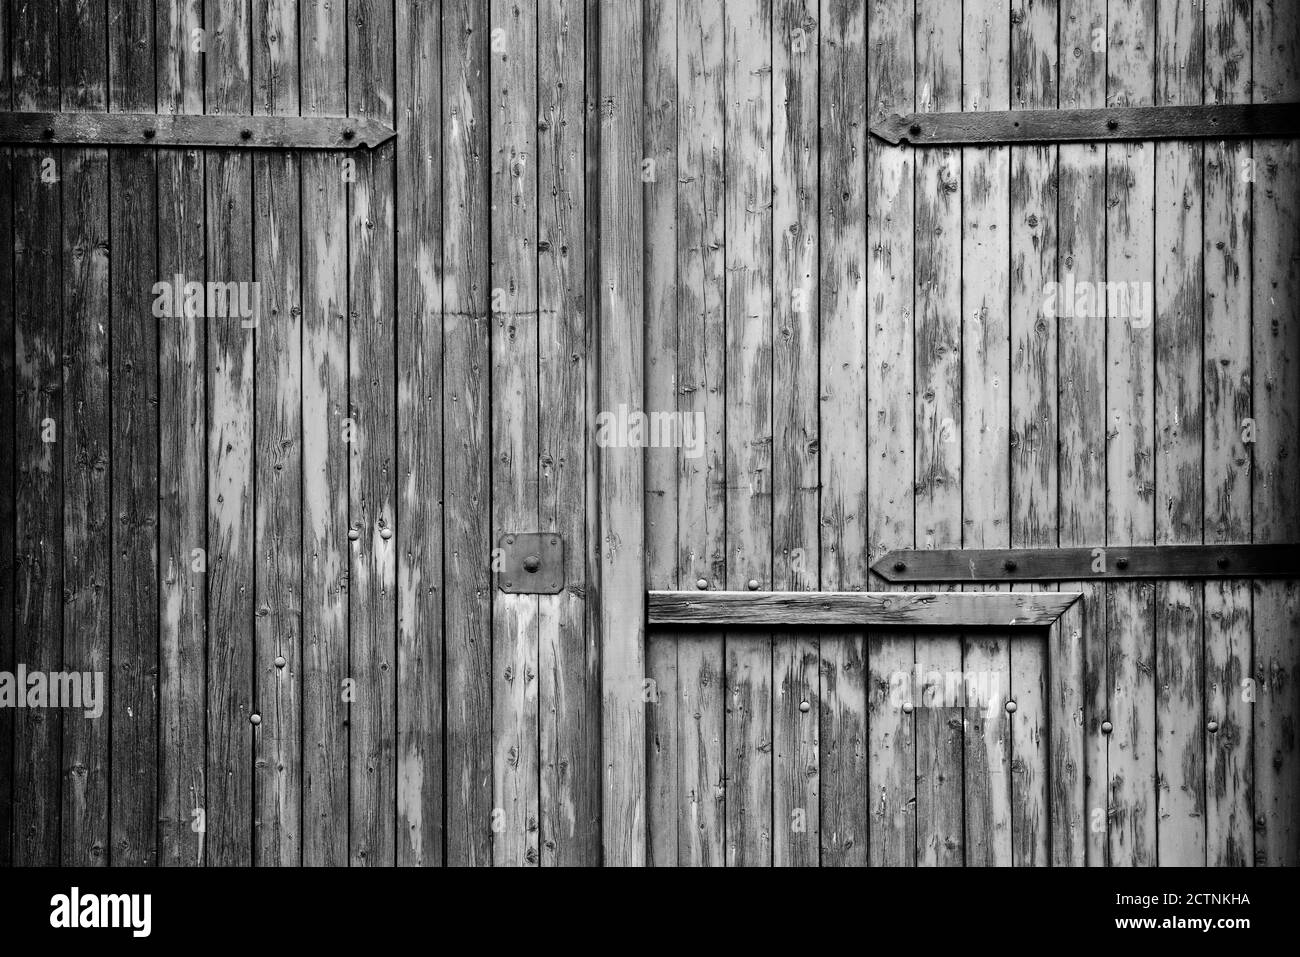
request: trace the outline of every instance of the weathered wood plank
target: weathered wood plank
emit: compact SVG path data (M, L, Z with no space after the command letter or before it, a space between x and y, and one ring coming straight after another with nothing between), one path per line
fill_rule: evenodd
M1047 627L1080 597L1073 592L821 592L817 593L742 591L676 592L651 591L647 594L650 625L742 625L755 628L770 626L843 626L946 627L963 626L1022 630Z
M537 75L541 121L538 125L538 337L540 456L539 520L541 529L559 531L566 541L566 582L585 582L584 562L587 551L585 446L586 384L587 374L584 247L586 218L584 181L585 125L583 100L586 11L576 0L551 0L539 7ZM596 635L586 628L586 590L574 587L539 599L539 687L541 702L540 848L542 864L591 866L599 863L599 740L594 716L599 709ZM671 170L658 192L673 195ZM665 251L672 262L676 248L670 243ZM675 543L665 553L672 560ZM660 361L672 361L670 351Z
M0 112L0 143L27 145L49 145L128 146L150 148L218 148L236 150L337 150L372 149L392 139L396 134L393 128L382 122L366 119L264 115L197 116L179 115L158 115L135 108L135 112L78 114L37 112Z
M1300 225L1300 142L1255 143L1252 200L1252 350L1253 356L1252 409L1256 424L1252 479L1253 541L1296 540L1300 532L1300 468L1296 465L1300 418L1300 329L1295 321L1300 302ZM1268 866L1294 866L1300 862L1300 747L1292 730L1300 723L1296 681L1300 670L1300 585L1292 581L1254 584L1254 767L1255 863ZM1254 7L1253 98L1257 104L1300 100L1300 9L1294 4L1257 2Z
M348 704L344 696L344 682L349 676L349 487L349 456L345 429L349 426L347 254L349 211L348 157L325 153L302 156L302 467L303 471L302 524L302 703L303 771L302 788L303 864L341 866L348 861ZM301 109L310 115L342 115L347 112L346 61L335 54L346 42L346 10L327 0L311 0L300 12Z
M772 372L773 244L771 7L756 0L728 0L724 10L725 62L723 82L726 93L724 179L726 290L726 459L727 587L772 587ZM771 724L771 637L746 635L726 638L727 672L727 837L729 866L771 864L772 757Z
M396 427L397 421L394 150L390 147L358 157L349 229L349 407L356 429L350 448L350 532L355 532L350 573L350 677L356 681L350 711L349 857L352 865L391 866L395 861L396 780L397 564L404 529L397 526ZM353 0L348 9L348 114L392 123L394 104L393 4L380 0Z
M158 861L164 865L197 865L203 863L206 821L206 533L207 511L206 488L206 321L198 316L158 323L158 400L160 409L158 464L159 493L158 560L159 576L159 716ZM199 150L165 151L157 154L158 194L157 246L159 275L201 281L205 278L205 163ZM159 48L157 85L159 110L195 114L203 112L202 55L192 50L192 36L200 21L200 2L158 5L155 38Z
M1137 283L1141 294L1124 308L1106 312L1108 441L1107 454L1107 540L1111 545L1152 544L1155 531L1154 466L1154 341L1147 291L1153 289L1155 229L1155 148L1152 143L1107 145L1106 282ZM1157 817L1155 795L1155 610L1153 585L1113 584L1107 594L1109 718L1113 725L1108 760L1111 805L1110 864L1123 866L1156 864ZM1109 0L1107 32L1107 101L1118 106L1149 105L1154 95L1155 0Z
M12 201L13 228L15 391L14 443L17 580L14 665L46 673L61 668L63 628L63 442L69 439L62 379L62 267L51 268L50 263L61 263L61 164L54 150L14 150L13 157ZM34 708L21 710L14 719L13 785L14 865L56 865L60 862L62 713L58 709ZM50 30L37 3L13 5L10 59L14 105L21 109L57 109L60 97L55 31Z
M646 859L644 656L644 492L643 455L636 448L603 448L597 457L597 484L602 545L599 588L602 677L602 861L609 866L640 866ZM641 182L643 111L641 103L643 12L640 5L602 1L599 6L599 94L601 103L599 201L600 252L598 281L603 292L599 314L599 409L614 410L621 403L639 410L643 394L644 287L641 248L644 222Z
M17 584L16 507L17 456L16 451L16 389L2 389L0 393L0 419L15 424L0 435L0 608L5 610L0 616L0 669L13 673L15 669L16 617L10 610L16 608ZM11 200L0 206L0 379L16 383L14 255L12 188L13 150L0 149L0 191ZM0 789L0 866L11 866L13 862L13 787L14 709L0 709L0 766L12 769L7 781ZM0 3L0 49L9 50L9 7ZM0 106L10 106L8 69L0 68Z
M397 353L398 474L401 481L397 512L403 531L398 560L397 759L397 864L418 866L442 864L444 851L443 682L444 678L442 469L438 467L443 450L442 231L441 29L442 3L408 0L395 4L397 50L397 182L397 340L404 345Z
M64 633L63 670L108 676L114 605L124 625L122 637L130 643L132 627L150 638L157 605L140 609L134 603L148 600L156 578L149 553L142 581L136 579L140 544L152 551L153 541L141 541L139 521L156 514L155 479L147 468L157 461L152 447L142 463L135 453L141 441L157 440L147 427L150 395L132 375L139 368L143 382L152 385L152 324L134 315L117 324L119 354L126 357L113 380L125 409L110 404L109 252L110 248L108 155L104 150L64 150L61 169L64 215L61 256L63 285L63 366L65 409L61 447L63 475ZM83 866L107 864L109 839L109 746L111 717L88 718L74 711L63 722L62 864ZM62 106L67 110L104 110L107 105L108 76L106 7L59 3ZM110 490L118 492L124 508L121 522L110 522ZM135 264L136 251L127 242L126 268ZM124 489L109 482L113 472L128 480ZM113 603L109 585L122 572ZM129 270L122 280L132 284L141 277ZM114 436L119 457L110 456L110 436ZM145 241L139 254L149 255L152 242ZM111 548L115 530L122 548ZM103 679L101 695L108 695L108 681ZM152 220L139 225L152 232ZM112 568L110 555L122 556Z
M1156 539L1159 544L1202 540L1202 287L1203 273L1202 244L1203 144L1178 142L1155 144L1155 281L1155 458ZM1205 736L1203 650L1203 600L1201 587L1183 579L1156 584L1155 718L1157 843L1160 865L1202 866L1205 862ZM1165 1L1157 7L1157 105L1190 104L1202 101L1205 5L1194 0Z
M962 313L961 292L962 179L960 150L928 150L917 159L915 206L915 479L916 545L924 548L961 546L963 404L961 360ZM960 864L964 860L962 780L963 725L961 711L915 702L918 862L928 865ZM958 109L961 104L961 24L942 0L918 0L915 24L917 107L924 112ZM961 645L954 635L917 638L916 667L922 673L956 674L962 672Z
M447 864L484 865L491 861L492 813L492 647L490 610L483 599L491 592L490 472L480 460L490 441L488 310L491 297L489 283L489 240L488 83L490 33L487 0L445 0L443 11L443 197L444 435L457 437L444 448L445 591L447 718Z
M871 125L871 133L895 145L902 143L920 147L937 145L1123 141L1179 139L1282 138L1300 136L1300 103L1262 105L1194 106L1185 105L1133 106L1092 110L1064 109L989 112L985 114L959 113L897 115Z
M302 860L302 623L302 336L300 160L288 152L253 156L253 216L254 268L258 289L259 323L255 332L254 389L256 421L254 467L255 603L254 666L255 702L262 719L254 738L254 863L269 866L297 866ZM297 8L287 0L257 0L253 6L252 74L255 115L298 113L300 102Z
M772 9L772 321L772 520L773 588L815 591L819 578L818 473L819 413L818 270L819 204L819 46L818 4L795 0L777 0ZM819 861L819 648L805 636L775 634L772 639L773 727L773 864L814 867Z
M911 152L869 137L866 141L868 294L867 341L867 532L868 559L891 547L915 545L914 496L914 355L913 318L914 164ZM867 705L869 832L869 862L875 866L909 866L916 862L916 777L914 720L890 694L895 675L910 673L915 665L915 636L906 633L875 630L868 646ZM916 105L912 0L873 0L866 10L873 37L867 56L869 117L876 120L903 105ZM867 579L873 589L883 586L877 575Z
M1251 538L1251 493L1249 447L1242 441L1243 420L1251 415L1251 304L1252 260L1249 251L1251 224L1250 184L1246 175L1253 155L1250 143L1206 142L1203 171L1204 355L1203 359L1204 421L1203 531L1206 542L1247 541ZM1254 862L1252 704L1241 685L1251 677L1251 582L1221 581L1204 584L1205 752L1205 845L1207 866L1246 866ZM1249 99L1251 24L1251 0L1210 0L1205 7L1205 96L1208 102L1242 102ZM1209 721L1217 722L1217 731L1209 732Z
M1081 675L1084 687L1052 695L1052 862L1059 865L1105 865L1107 850L1107 753L1109 738L1101 733L1108 692L1104 587L1066 581L1060 587L1084 591L1082 626L1088 631L1080 640L1053 643L1053 692L1063 690L1055 682ZM1060 546L1104 545L1106 541L1106 445L1105 338L1092 318L1075 315L1058 321L1059 448L1056 462L1060 509L1058 529ZM1105 179L1104 148L1093 144L1059 146L1057 282L1079 277L1093 283L1104 277L1105 239ZM1107 14L1105 0L1073 0L1060 14L1060 108L1103 107L1106 99L1105 47L1093 43L1099 29L1104 37ZM1059 634L1069 638L1075 630L1062 628Z
M208 383L207 542L207 727L208 731L207 862L220 866L246 866L252 863L254 716L254 492L253 481L254 429L254 319L237 316L209 317L207 344ZM207 277L212 282L248 284L255 278L252 257L252 157L230 151L209 151L205 157ZM245 0L223 0L205 7L208 52L205 56L206 107L210 113L223 115L247 113L251 107L249 3Z
M866 587L868 492L867 350L866 135L867 90L862 80L867 68L867 11L864 5L829 4L817 38L822 56L818 111L821 134L819 149L819 272L817 290L819 345L820 421L817 434L822 492L820 503L820 588L852 590ZM863 786L868 773L866 638L861 632L821 636L818 642L822 661L818 734L820 749L821 863L832 866L864 865L869 854L869 797Z
M490 23L494 34L491 63L492 218L492 517L495 536L538 528L541 455L538 444L538 358L539 326L537 274L538 158L537 159L537 7L508 0L492 0ZM500 826L493 822L493 862L497 865L537 865L539 816L538 687L539 597L493 590L493 745L494 815L501 809Z
M646 401L649 411L676 413L678 405L677 224L678 163L677 0L647 0L645 27L645 154L653 164L645 193ZM647 775L648 863L654 866L678 865L678 830L682 804L679 799L678 643L649 635L647 647L647 679L653 683L647 694ZM692 585L678 578L679 461L689 452L678 447L646 448L646 583L649 588L670 589Z

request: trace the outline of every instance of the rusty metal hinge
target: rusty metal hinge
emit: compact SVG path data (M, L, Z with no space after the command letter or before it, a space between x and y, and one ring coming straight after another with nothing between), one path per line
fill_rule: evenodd
M0 143L32 146L145 147L304 150L347 150L377 147L397 135L394 129L371 118L214 115L177 115L129 113L45 113L0 111Z
M505 535L499 542L502 550L500 569L497 574L498 587L503 592L511 594L558 594L565 586L563 537L557 533L530 533L517 532Z

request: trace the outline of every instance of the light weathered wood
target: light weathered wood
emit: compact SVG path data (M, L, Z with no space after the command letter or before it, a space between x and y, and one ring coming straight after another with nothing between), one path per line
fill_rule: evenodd
M349 223L349 413L356 426L350 451L350 530L358 535L351 548L350 601L350 676L355 682L350 711L349 859L352 865L391 866L395 861L396 775L397 565L404 532L397 515L395 283L395 168L392 147L358 156ZM352 0L348 12L348 114L392 123L394 90L393 5L383 0Z
M129 146L151 148L214 148L248 150L347 150L377 147L395 137L395 131L385 123L366 119L264 115L195 116L183 115L162 115L139 111L138 105L135 112L85 113L0 112L0 143L43 145ZM147 16L133 25L142 26L148 22ZM141 50L147 52L153 44L140 45ZM282 81L290 77L287 71L279 76Z
M1206 142L1204 162L1204 298L1204 471L1203 531L1206 542L1246 541L1251 538L1251 493L1249 447L1242 440L1243 419L1251 415L1251 326L1250 185L1244 174L1252 158L1252 145L1245 142ZM1204 584L1205 752L1205 845L1207 866L1243 866L1253 863L1255 834L1252 814L1253 734L1252 705L1241 686L1251 675L1251 582L1223 581ZM1207 102L1243 102L1249 99L1251 24L1251 3L1246 0L1210 0L1205 7L1205 95ZM1208 731L1209 720L1218 722L1217 732Z
M491 612L484 599L491 590L490 469L480 460L490 441L488 310L491 299L487 223L490 199L488 142L492 122L488 114L489 29L487 0L445 0L442 31L443 165L444 435L458 437L444 449L445 585L447 720L447 863L455 865L485 865L491 862L492 814L492 717Z
M1196 542L1202 540L1202 244L1203 144L1176 142L1155 145L1155 392L1155 482L1157 543ZM1155 736L1157 845L1160 865L1199 866L1205 864L1205 740L1202 589L1192 581L1172 580L1156 583L1155 650L1156 717ZM1158 6L1156 104L1198 104L1202 100L1205 4L1192 0L1166 0Z
M820 157L820 271L817 291L821 420L818 428L819 468L822 490L820 505L820 583L823 588L848 590L866 587L868 480L867 362L866 133L867 92L863 80L867 64L867 9L860 5L839 5L826 11L818 38L823 56L819 91ZM857 632L821 636L818 643L822 660L819 699L821 862L830 866L864 865L868 857L869 799L862 786L868 772L866 636Z
M344 182L345 162L339 154L313 154L302 156L302 486L302 703L303 769L302 813L304 866L342 866L348 861L348 708L343 683L349 676L349 494L348 483L349 457L344 430L349 418L347 257L350 185ZM347 112L345 63L334 54L346 41L346 11L328 0L312 0L300 10L301 110L310 115L342 115Z
M254 708L254 440L254 331L237 318L215 318L208 324L207 503L207 672L208 788L206 814L207 863L223 866L246 866L252 863ZM252 239L253 184L251 156L227 151L209 151L205 157L207 280L250 284L254 278ZM210 114L243 114L251 109L249 4L241 0L221 0L204 8L209 50L205 56L206 106Z
M1156 864L1155 737L1154 586L1147 584L1112 584L1107 595L1109 719L1115 727L1109 744L1108 767L1111 805L1110 864L1120 866ZM1111 545L1152 544L1155 530L1154 467L1154 348L1152 316L1107 314L1107 540ZM1144 291L1154 284L1155 202L1155 148L1152 143L1107 145L1106 282L1138 283ZM1113 106L1149 105L1154 95L1155 0L1109 0L1107 28L1107 98Z
M916 146L979 143L986 144L1154 140L1249 137L1284 138L1300 135L1300 104L1205 106L1163 105L1120 107L1095 110L1058 110L1000 111L978 116L970 112L927 115L894 116L872 126L871 133L893 144L905 143Z
M158 399L160 411L158 460L159 498L158 556L159 590L159 726L158 861L165 866L191 866L203 863L206 833L198 824L206 809L206 556L206 518L206 323L196 318L158 323ZM157 234L158 272L164 276L182 275L198 281L205 277L205 163L199 150L164 151L157 155ZM159 48L157 85L159 110L194 114L203 112L202 56L192 50L191 37L200 22L199 0L156 6L155 38Z
M914 492L914 355L913 322L914 160L909 150L890 147L877 138L866 138L868 297L867 336L867 526L868 558L887 548L915 545ZM868 647L867 702L869 861L874 866L910 866L916 858L916 774L914 720L890 695L892 675L911 672L915 662L915 636L881 629L873 632ZM906 104L915 105L914 46L911 0L873 0L866 10L873 37L867 56L869 118L878 118ZM883 587L877 576L867 579L871 588Z
M406 1L395 4L397 51L397 193L398 197L397 338L404 345L397 352L398 473L401 481L397 512L403 528L398 560L397 761L397 864L418 866L441 865L444 851L443 682L444 678L442 470L431 465L440 461L443 447L442 236L442 128L438 118L441 105L441 2Z
M506 0L492 0L490 25L495 36L491 52L490 83L491 134L492 366L492 512L494 535L539 528L538 363L539 324L536 251L538 204L537 78L534 62L537 39L537 7ZM494 818L493 861L495 865L537 865L539 820L538 683L539 600L537 595L507 594L494 588L492 657Z
M1105 717L1108 688L1105 640L1091 640L1052 645L1065 655L1052 659L1054 682L1068 674L1083 676L1084 687L1076 690L1075 701L1080 713L1063 710L1070 697L1053 694L1052 740L1053 773L1053 864L1105 866L1107 853L1108 813L1107 756L1109 738L1099 731ZM1106 446L1105 339L1094 320L1076 317L1058 323L1059 450L1056 464L1060 500L1059 541L1062 546L1106 544ZM1062 145L1058 151L1058 282L1072 275L1092 282L1104 277L1105 241L1105 172L1103 147L1092 145ZM1106 95L1105 49L1093 49L1097 30L1106 30L1106 0L1075 0L1060 15L1060 108L1103 107ZM1104 587L1066 581L1059 587L1084 591L1082 618L1088 635L1106 635Z
M16 433L16 389L0 390L0 420L15 423L15 427L0 433L0 608L15 609L17 590L16 501L17 458L15 445ZM0 378L16 383L15 324L14 244L12 194L13 150L0 149L0 189L11 201L0 206ZM0 866L11 866L13 862L13 776L0 789ZM13 613L0 614L0 669L13 673L15 669L16 617ZM14 768L14 709L0 709L0 767ZM7 4L0 4L0 49L9 50L11 27L10 11ZM9 70L0 68L0 106L11 107Z
M65 431L60 445L63 471L64 639L62 668L69 671L108 674L114 608L122 625L123 643L154 638L156 575L152 566L151 518L155 513L156 424L150 430L153 347L150 324L131 319L114 325L119 354L127 357L110 380L109 357L109 171L106 151L89 149L62 152L63 229L62 246ZM109 722L73 714L63 724L62 864L99 865L107 863L109 839ZM108 74L106 7L59 4L61 78L64 110L105 110ZM128 241L125 284L135 283L135 256L152 253L152 220L138 224L151 233L138 251ZM121 522L110 522L111 490L119 494ZM110 381L118 388L119 404L110 404ZM109 482L112 472L127 480L123 488ZM118 456L110 454L110 437L116 433ZM117 602L111 602L110 583L116 577ZM111 428L110 409L120 428Z
M1295 140L1254 144L1252 202L1252 411L1256 424L1252 475L1253 541L1295 541L1300 533L1300 471L1296 464L1300 414L1300 333L1296 320L1300 292L1300 220L1296 198L1300 193L1300 144ZM1296 677L1300 670L1300 585L1294 580L1254 584L1254 766L1255 864L1270 866L1294 866L1300 862L1300 748L1292 731L1300 722ZM1252 99L1258 104L1300 100L1300 10L1296 5L1261 2L1254 3Z
M297 866L302 860L301 796L303 763L301 751L302 611L302 293L300 287L300 159L289 152L253 156L253 215L254 269L259 291L259 323L255 333L255 454L254 458L255 544L255 702L261 718L254 739L254 863L269 866ZM296 4L283 0L256 0L253 5L252 79L254 113L280 115L298 112L300 95Z

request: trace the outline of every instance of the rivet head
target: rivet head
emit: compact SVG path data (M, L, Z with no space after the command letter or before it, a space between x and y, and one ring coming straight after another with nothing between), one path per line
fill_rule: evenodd
M799 706L800 713L807 713L810 709L810 703L806 700L802 700Z
M274 660L275 667L281 669L285 667L287 663L287 659L283 656L277 656Z
M1127 569L1129 566L1129 561L1126 557L1122 557L1117 560L1116 564L1119 569Z
M1226 569L1229 564L1229 559L1225 556L1217 558L1217 564L1218 568L1222 569Z
M1216 733L1219 729L1219 723L1215 720L1211 720L1207 722L1206 728L1209 733Z
M154 139L156 135L156 130L152 128L148 128L143 131L143 135L145 139Z
M1009 559L1004 562L1004 569L1008 572L1012 572L1016 571L1017 567L1017 562L1013 560Z
M355 136L355 130L348 128L344 130L342 135L344 140L351 141Z
M696 587L701 590L704 590L708 588L708 581L703 578L699 578L696 582Z
M531 554L524 558L523 562L523 566L525 570L531 573L537 572L540 568L541 562L539 556Z
M380 534L382 539L387 540L391 539L393 534L391 528L385 527L381 529Z
M1118 120L1110 119L1107 123L1107 128L1113 131L1118 129L1120 124L1119 124Z
M759 589L760 583L755 579L750 579L747 584L748 589L752 591Z
M359 529L353 528L348 531L348 539L351 541L356 541L360 539L360 534Z
M918 124L912 124L909 128L909 133L913 135L919 135L922 131L922 127Z
M255 726L260 725L262 719L259 713L252 713L249 719L251 724Z
M48 128L48 127L43 130L43 137L46 139L53 139L55 135L53 128Z
M907 567L906 563L902 561L896 561L893 566L893 570L900 573L905 571Z
M1101 725L1101 730L1103 734L1110 734L1113 730L1113 724L1109 721L1103 721Z
M511 535L512 536L507 536L505 540L507 545L513 545L515 541L515 537Z
M253 134L251 130L247 129L243 129L240 133L240 138L244 141L251 140Z
M1004 707L1007 713L1016 713L1018 706L1014 700L1009 700L1005 703Z
M905 714L909 714L913 713L914 708L913 704L909 701L910 702L903 702L902 709Z

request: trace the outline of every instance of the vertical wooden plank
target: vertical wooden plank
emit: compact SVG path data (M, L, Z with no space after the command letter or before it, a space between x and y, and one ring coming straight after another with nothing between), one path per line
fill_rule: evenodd
M348 704L342 693L349 671L349 586L348 582L349 458L344 430L349 420L347 263L349 186L344 177L357 168L345 164L354 155L313 153L302 157L302 471L302 728L303 750L302 788L303 864L340 866L348 861L348 791L349 783ZM307 116L339 116L347 113L346 62L337 52L346 45L346 8L326 0L310 0L300 8L301 111Z
M437 118L441 109L441 1L400 0L396 5L397 86L398 308L397 341L405 345L397 353L398 472L402 489L397 508L403 534L398 558L397 767L397 864L402 865L440 865L443 861L444 776L443 757L443 640L442 391L442 130Z
M1013 147L1010 151L1010 372L1011 430L1008 440L1010 456L1010 544L1014 547L1054 547L1058 541L1057 456L1057 326L1042 313L1046 284L1057 281L1057 150L1051 147ZM1005 692L1017 705L1010 718L1011 815L1011 863L1023 866L1051 864L1050 708L1058 691L1051 681L1051 646L1046 641L1009 641L1010 674ZM1053 109L1057 107L1059 0L1042 0L1024 5L1010 20L1011 109Z
M255 733L254 774L254 862L263 865L297 866L302 858L301 790L302 560L302 403L300 249L301 230L299 160L292 152L258 153L253 159L255 277L258 284L259 314L255 337L255 413L257 425L254 464L255 536L255 701L261 720ZM254 87L253 113L257 115L297 115L300 107L297 6L284 0L256 0L253 10L252 72Z
M213 315L216 297L208 297L208 530L207 562L208 600L208 753L207 862L221 866L246 866L252 862L253 777L254 605L253 455L254 451L253 365L254 333L239 316ZM214 150L206 153L207 269L208 282L246 284L252 282L252 158L244 152ZM205 60L206 105L209 115L248 114L251 104L249 0L221 0L204 8L208 50Z
M1253 401L1256 435L1252 475L1253 541L1296 541L1300 534L1300 468L1296 465L1300 412L1300 335L1295 319L1300 300L1300 225L1296 199L1300 194L1300 143L1294 139L1256 142L1254 151L1253 228ZM1271 866L1293 866L1300 862L1300 754L1293 729L1300 723L1296 676L1300 669L1300 586L1294 581L1254 583L1255 774L1256 864ZM1260 103L1293 102L1300 98L1300 11L1295 4L1257 2L1254 7L1253 100Z
M914 171L913 151L867 136L867 184L868 316L867 323L868 527L869 561L892 549L915 547L914 432ZM873 631L868 651L868 779L870 862L873 866L911 866L916 860L916 757L913 713L905 712L895 691L900 681L909 680L916 660L915 636L906 632ZM912 0L872 0L868 12L871 39L867 60L870 120L916 109L916 96ZM872 589L889 588L885 581L872 578Z
M481 463L489 442L488 348L489 258L488 72L489 28L487 0L446 0L443 12L443 173L444 427L444 435L456 437L444 450L446 681L447 689L447 864L484 865L491 861L492 789L491 618L484 598L491 593L489 471Z
M1101 732L1108 696L1105 587L1094 583L1061 583L1062 588L1084 592L1078 619L1085 632L1073 641L1077 629L1057 629L1063 643L1049 646L1052 689L1050 752L1052 756L1052 862L1056 865L1106 865L1108 849L1108 737ZM1066 316L1052 308L1058 339L1059 446L1056 464L1060 507L1058 528L1060 545L1101 546L1106 543L1106 343L1097 320L1084 316ZM1063 144L1058 149L1057 282L1103 280L1105 256L1105 150L1096 144ZM1059 14L1060 109L1098 108L1106 103L1106 0L1072 0ZM1070 683L1073 676L1082 676L1082 687Z
M1203 146L1199 143L1156 143L1154 338L1155 357L1155 459L1156 540L1159 545L1202 541L1202 240ZM1183 580L1156 583L1155 655L1156 815L1159 864L1198 866L1205 864L1205 741L1202 586ZM1200 104L1202 100L1205 4L1190 0L1158 4L1156 105Z
M1249 141L1208 142L1204 146L1203 184L1204 340L1203 375L1204 429L1203 526L1205 542L1247 542L1251 535L1251 493L1249 449L1242 437L1246 419L1251 417L1251 210L1249 173L1253 147ZM1242 686L1251 677L1251 583L1239 580L1219 580L1204 584L1205 712L1205 863L1209 866L1247 866L1254 862L1254 831L1252 810L1253 732L1251 697ZM1251 0L1209 0L1205 8L1205 101L1214 105L1250 101Z
M350 675L356 682L350 710L349 854L352 865L391 866L395 861L396 783L396 669L397 553L404 530L396 526L396 433L397 415L395 339L395 188L394 147L392 143L358 158L349 231L349 406L357 430L350 445L350 531L358 535L352 546L350 586ZM384 0L353 0L348 7L348 114L394 123L394 35L393 4Z
M777 0L772 11L772 348L772 551L774 562L773 589L816 590L819 580L818 488L819 398L818 282L819 190L819 3L802 0ZM819 650L816 638L799 632L772 636L773 740L773 864L814 867L819 861Z
M961 316L962 420L962 543L970 547L1009 547L1011 522L1009 429L1011 424L1010 365L1010 149L1006 147L962 149ZM963 764L966 864L1009 865L1012 861L1011 717L990 697L1004 698L1011 683L1009 636L989 633L962 638L962 672L979 677L967 686ZM1010 18L999 0L967 0L963 5L963 110L1009 109ZM971 696L972 686L984 694Z
M1152 544L1154 536L1154 360L1152 323L1148 315L1138 314L1153 286L1155 145L1147 142L1107 145L1106 282L1140 294L1114 306L1107 302L1107 540L1110 545ZM1155 865L1157 819L1155 780L1154 586L1148 582L1112 585L1107 594L1109 719L1114 725L1107 757L1111 806L1110 863L1117 866ZM1107 36L1107 103L1119 106L1151 105L1154 97L1155 0L1109 0Z
M960 149L923 150L917 159L915 206L915 512L917 548L959 547L961 543L962 449L962 310L961 295L962 179ZM951 865L963 862L963 712L927 680L915 706L918 862L927 865ZM917 0L915 28L917 107L921 112L956 111L961 107L961 23L954 24L950 7L939 0ZM962 672L962 648L956 635L927 636L916 639L916 674L950 676Z
M616 866L641 866L646 858L645 710L642 695L644 676L644 462L639 448L602 448L597 459L601 547L599 598L602 671L601 750L603 763L602 806L603 863ZM643 400L643 267L640 253L644 227L640 172L642 156L642 62L643 12L639 4L604 2L599 4L599 94L601 102L599 204L600 249L598 282L602 291L599 315L599 409L613 410L622 404L639 411Z
M53 149L13 150L13 263L15 282L15 430L17 571L15 667L25 666L29 673L58 671L62 662L63 525L63 468L61 443L68 438L68 421L64 416L62 378L62 269L49 266L61 262L61 159ZM62 713L58 709L32 708L20 711L14 721L13 799L14 803L14 863L21 866L56 865L60 862ZM12 6L11 62L14 106L20 110L57 110L61 101L55 31L50 29L39 3L17 3Z
M726 400L728 588L770 588L772 579L772 200L772 80L771 5L757 0L729 0L725 5L725 119L726 327L727 333ZM772 656L770 635L730 634L726 637L727 699L726 747L728 865L770 865L772 861Z
M135 369L146 375L152 367L152 323L145 312L123 318L118 345L124 356L120 397L136 402L112 417L109 386L109 159L107 150L66 150L62 169L64 214L61 260L63 264L63 348L65 417L62 447L64 529L63 670L99 676L107 695L112 618L110 554L130 553L130 561L119 561L119 608L134 617L140 613L131 603L147 598L153 585L152 556L146 552L148 573L143 582L133 581L139 547L137 522L156 513L148 501L155 483L138 466L155 462L156 451L148 449L145 464L136 453L141 440L157 440L147 427L148 403L152 380L135 381ZM62 864L83 865L107 864L109 833L109 716L68 711L63 721ZM77 5L64 1L58 7L63 111L100 113L107 108L107 10L103 4ZM132 464L129 487L122 491L123 521L110 523L110 474L124 459ZM149 636L156 608L144 609L144 619L127 622ZM116 529L125 547L112 551L110 538ZM115 434L120 458L110 457L110 437ZM142 253L149 254L152 243L144 242ZM123 281L130 283L140 277L128 274Z
M538 415L537 162L537 7L512 0L493 0L491 14L492 273L492 527L496 538L538 529L540 470ZM538 688L539 596L510 594L493 592L493 807L502 811L500 826L493 825L493 861L495 865L537 865L539 813Z
M158 407L169 411L159 416L159 608L159 719L158 860L163 865L197 865L203 862L206 822L206 588L207 564L206 423L207 406L206 353L207 327L204 315L187 315L158 322ZM199 150L158 151L157 275L161 281L205 282L205 162ZM156 5L157 109L166 114L203 114L203 54L193 49L194 30L201 28L201 3L191 0L181 4Z
M585 124L583 107L586 12L577 0L551 0L539 7L537 72L538 78L538 336L540 456L539 528L559 532L565 540L566 588L559 596L539 596L539 659L541 711L540 847L543 864L592 865L599 864L599 743L593 718L599 708L596 636L586 628L585 557L588 551L585 512L586 405L585 290ZM659 191L672 197L672 167ZM671 351L659 359L670 362Z
M725 284L723 182L724 133L723 38L722 4L700 4L677 0L678 151L677 206L678 413L700 430L700 455L679 457L678 574L681 587L723 588L726 574L724 398L725 394ZM680 864L716 866L724 864L726 798L723 751L724 724L723 643L721 634L709 633L678 645L679 825L678 851Z
M13 673L15 669L14 653L17 639L15 614L17 593L16 504L17 457L15 443L17 428L15 389L0 389L0 419L15 424L0 435L0 540L0 669ZM0 379L17 383L14 333L14 262L12 149L0 149L0 194L6 201L0 205ZM0 866L11 866L13 862L13 785L14 709L0 709L0 767L8 769L5 783L0 786ZM10 60L0 64L0 107L12 108ZM10 51L11 9L7 2L0 2L0 49Z
M820 223L819 318L821 529L819 566L822 589L857 590L867 587L867 378L866 191L867 92L862 81L867 67L867 9L862 4L830 3L823 12L819 95L820 153ZM866 641L864 634L840 632L820 636L821 668L819 699L821 860L824 865L855 866L868 860L869 799L862 785L867 780Z
M644 137L646 158L653 162L645 188L646 404L649 411L676 414L678 402L677 188L678 166L677 3L673 0L645 0L645 104ZM647 721L647 772L648 862L655 867L678 865L678 831L683 805L679 798L678 643L672 636L650 634L647 641L648 696ZM693 582L678 580L678 461L691 451L673 447L646 448L646 583L648 590L693 587ZM547 56L548 45L541 43L542 56Z

